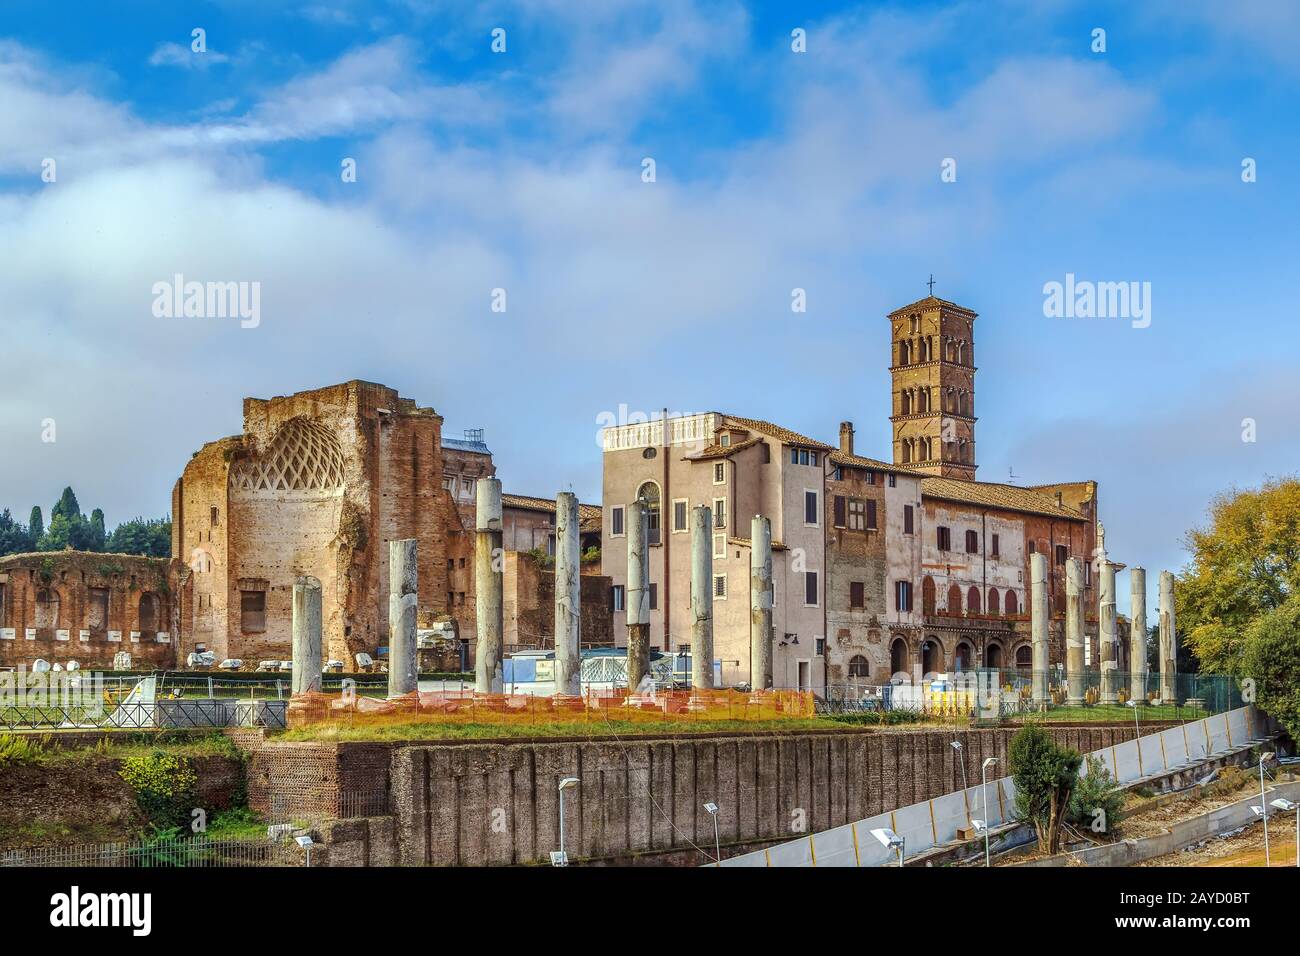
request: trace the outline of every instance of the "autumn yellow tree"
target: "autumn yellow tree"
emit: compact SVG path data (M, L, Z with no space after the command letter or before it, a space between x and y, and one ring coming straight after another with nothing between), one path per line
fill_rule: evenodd
M1266 481L1260 488L1241 491L1235 489L1217 496L1210 504L1208 526L1189 531L1184 542L1193 559L1179 577L1175 591L1177 625L1181 636L1206 672L1242 675L1249 629L1258 620L1281 607L1289 597L1300 594L1300 480L1291 477Z

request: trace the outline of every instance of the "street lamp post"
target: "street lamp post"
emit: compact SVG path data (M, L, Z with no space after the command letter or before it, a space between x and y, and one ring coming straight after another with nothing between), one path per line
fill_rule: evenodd
M983 761L981 769L981 794L984 812L984 826L985 846L986 868L991 867L989 827L990 819L988 812L987 793L987 769L998 761L996 757L989 757Z
M968 790L969 788L966 774L964 757L962 752L963 748L961 741L955 740L949 745L954 749L961 764L961 768L963 781L963 790Z
M899 868L904 867L905 839L890 828L877 828L870 830L872 834L884 847L896 850Z
M1270 752L1261 754L1259 764L1261 791L1261 801L1260 808L1263 819L1266 861L1265 866L1270 866L1270 854L1267 815L1267 808L1265 792L1265 763L1274 757L1274 753Z
M1138 714L1138 698L1134 698L1128 702L1128 705L1133 708L1135 723L1135 735L1140 738L1140 728Z
M565 830L564 826L565 818L565 791L579 783L579 779L575 777L565 777L560 780L558 785L559 803L559 850L552 854L552 863L556 866L567 866L567 854L565 848Z
M709 802L703 805L707 812L711 814L715 836L715 848L717 861L716 865L720 867L721 862L720 843L718 821L718 814L719 808L714 802Z

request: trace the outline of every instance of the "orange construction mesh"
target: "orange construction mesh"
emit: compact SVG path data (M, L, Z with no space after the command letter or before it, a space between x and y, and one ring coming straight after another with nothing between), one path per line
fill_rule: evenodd
M287 721L290 729L334 722L348 726L393 723L466 724L511 724L515 725L590 722L596 731L601 723L617 721L764 721L815 716L814 693L772 689L756 693L726 690L676 691L634 694L622 689L593 692L583 696L487 695L469 691L418 692L392 699L337 694L313 693L294 695L287 706Z

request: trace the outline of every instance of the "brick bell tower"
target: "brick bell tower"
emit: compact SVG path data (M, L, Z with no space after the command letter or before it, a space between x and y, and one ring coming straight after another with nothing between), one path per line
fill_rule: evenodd
M973 325L978 313L932 295L890 313L891 355L893 462L926 474L964 480L976 479L974 394Z

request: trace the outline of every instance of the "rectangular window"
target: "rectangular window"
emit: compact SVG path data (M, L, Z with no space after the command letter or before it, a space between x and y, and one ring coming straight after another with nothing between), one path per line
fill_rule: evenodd
M825 638L821 636L815 637L815 655L820 657L825 655Z
M1086 587L1091 585L1091 562L1084 562L1084 583Z
M914 534L914 507L911 505L904 505L904 534Z
M978 533L972 530L965 532L965 542L966 552L970 554L974 554L978 553L979 547Z
M878 528L877 519L877 502L874 500L866 500L866 525L869 530L875 530Z
M896 609L900 612L911 612L913 608L912 599L912 582L908 581L896 581Z
M673 504L673 525L672 529L674 533L680 533L688 530L688 499L674 499Z
M843 496L836 495L833 500L833 517L834 527L841 528L846 527L846 507L847 499Z
M834 481L839 481L843 479L843 472L841 467L837 465L834 468L832 472L832 477Z
M726 510L727 498L715 498L713 501L713 524L716 529L726 529Z
M991 542L991 555L996 558L1000 556L1000 538L998 534L993 534Z
M610 515L611 537L624 536L624 508L621 506L611 507Z
M612 588L612 609L616 612L620 612L625 610L625 585L614 585Z
M870 485L876 485L876 473L872 470L866 470L865 473L866 483Z
M726 544L726 534L715 534L713 537L713 555L714 559L725 559L727 555Z
M818 578L817 572L808 570L805 574L805 606L817 606L819 597Z
M1057 545L1055 551L1056 558L1055 563L1059 566L1065 566L1068 556L1068 550L1066 545Z
M656 545L660 543L660 509L656 506L645 509L648 518L647 525L647 533L646 540L649 545Z
M444 477L442 484L444 489L450 491L454 490L454 478L450 477Z
M658 608L657 595L657 584L653 583L648 584L649 598L649 609L654 610Z
M1032 554L1036 553L1036 544L1034 540L1030 540L1028 543L1028 553Z
M245 633L261 633L266 631L266 610L265 603L266 591L241 591L241 630Z
M723 574L714 576L713 589L713 594L716 599L726 599L727 595L727 575Z
M725 463L719 462L714 464L713 484L721 484L725 483Z
M211 526L215 527L219 525L219 508L213 506L210 510L210 520Z
M848 502L848 525L849 530L860 531L866 529L866 502L860 499L850 499Z
M865 607L865 586L864 582L850 582L850 607L853 609L860 609Z
M791 450L791 464L799 465L799 449L792 447Z
M938 549L942 551L947 551L951 550L951 539L950 530L948 527L940 526L936 528Z
M888 486L892 488L892 487L896 487L896 475L891 473L888 477Z
M810 525L816 525L819 523L818 492L805 490L805 524Z
M819 466L819 456L817 452L811 452L809 457L811 466Z

